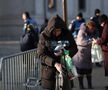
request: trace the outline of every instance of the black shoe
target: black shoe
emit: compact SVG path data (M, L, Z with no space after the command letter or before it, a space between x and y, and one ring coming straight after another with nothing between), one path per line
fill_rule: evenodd
M105 86L105 90L108 90L108 86Z
M81 87L80 85L80 90L84 90L85 88L86 87Z

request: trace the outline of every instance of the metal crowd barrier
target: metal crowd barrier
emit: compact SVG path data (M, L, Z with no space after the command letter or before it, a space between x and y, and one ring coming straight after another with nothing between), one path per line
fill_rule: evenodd
M40 81L40 61L37 57L36 49L32 50L26 52L23 52L13 55L1 58L1 62L0 66L1 72L0 89L1 90L41 90L39 85Z

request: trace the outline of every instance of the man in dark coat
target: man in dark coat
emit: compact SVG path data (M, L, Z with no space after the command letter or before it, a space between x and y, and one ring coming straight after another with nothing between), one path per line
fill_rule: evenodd
M71 34L67 28L64 21L57 15L53 17L49 20L47 27L45 29L40 35L37 51L37 53L41 61L42 70L41 71L41 84L44 89L51 90L55 90L56 79L56 75L57 71L60 72L61 72L62 64L60 60L62 51L59 52L55 54L54 51L55 48L59 42L65 43L66 44L67 42L68 46L67 44L65 48L65 49L70 51L69 55L72 57L77 53L77 47L75 42ZM62 89L65 90L67 89Z
M95 9L94 15L96 16L90 18L95 24L97 29L100 30L101 28L100 24L99 23L99 18L101 15L101 11L99 9Z
M104 59L105 72L105 76L108 76L108 17L107 16L103 14L104 15L101 15L99 19L100 23L103 28L102 36L101 37L98 41L97 43L101 44L102 46L102 48Z

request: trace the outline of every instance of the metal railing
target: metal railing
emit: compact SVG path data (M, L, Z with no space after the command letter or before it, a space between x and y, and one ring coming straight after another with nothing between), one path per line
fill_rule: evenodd
M0 88L1 88L0 90L40 90L39 84L40 76L40 61L37 57L36 49L32 50L26 52L23 52L13 55L1 58L1 66L0 64L1 68L0 67L1 71L1 77L2 75L0 82Z

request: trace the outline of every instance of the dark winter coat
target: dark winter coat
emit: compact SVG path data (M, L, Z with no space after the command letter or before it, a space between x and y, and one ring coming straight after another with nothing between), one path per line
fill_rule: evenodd
M61 63L60 62L60 57L55 56L54 54L54 50L58 43L58 41L68 42L69 43L66 47L66 49L70 50L70 56L72 57L76 54L77 50L77 47L75 42L71 34L67 29L64 21L57 15L53 17L49 20L49 21L47 26L44 31L40 34L40 37L38 46L37 51L39 57L42 63L42 68L41 72L43 73L41 73L42 77L41 75L42 83L41 81L42 87L51 89L52 90L53 90L54 86L55 88L55 84L56 68L54 66L55 62ZM60 36L57 38L52 35L52 31L53 31L57 28L61 28L62 31L60 32L62 32Z
M103 54L104 56L104 60L105 72L105 76L108 76L108 21L106 22L105 23L103 29L102 35L100 40L102 47Z
M27 51L28 50L37 48L38 38L38 33L33 30L35 29L31 26L29 26L30 30L26 30L28 29L26 27L25 33L21 36L20 41L20 45L21 51Z
M99 23L99 17L101 16L95 16L90 19L95 23L97 30L98 28L99 33L99 37L101 37L102 32L102 28Z

